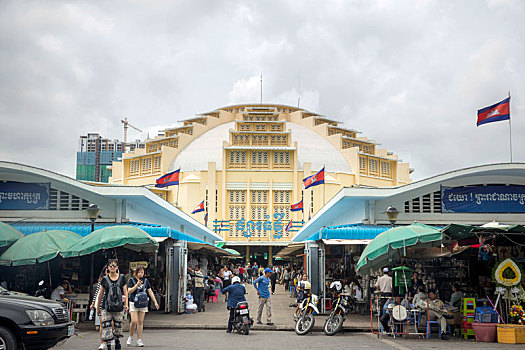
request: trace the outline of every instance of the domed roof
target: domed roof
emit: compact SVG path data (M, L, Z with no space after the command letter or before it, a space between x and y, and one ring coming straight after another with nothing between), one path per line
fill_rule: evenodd
M304 162L312 162L312 172L326 166L326 171L335 172L353 173L350 166L341 153L328 141L314 131L304 126L290 122L286 122L286 129L291 130L292 144L297 141L298 167L302 171ZM223 151L223 141L229 141L229 130L234 128L234 121L219 125L196 138L182 150L171 164L170 171L181 168L181 172L190 171L208 170L208 162L216 162L216 166L217 170L222 169Z

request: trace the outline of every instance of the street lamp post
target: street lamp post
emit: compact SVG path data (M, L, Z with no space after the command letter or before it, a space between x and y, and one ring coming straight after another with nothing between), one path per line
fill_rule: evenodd
M386 211L385 213L386 213L388 219L392 226L393 227L397 220L399 213L399 212L395 207L391 206L389 206Z
M99 214L102 210L95 204L90 204L88 208L86 209L85 209L87 216L91 223L91 233L94 231L95 227L95 222L97 219ZM90 278L90 293L93 294L93 284L94 276L93 278L94 262L94 253L92 253L91 256Z

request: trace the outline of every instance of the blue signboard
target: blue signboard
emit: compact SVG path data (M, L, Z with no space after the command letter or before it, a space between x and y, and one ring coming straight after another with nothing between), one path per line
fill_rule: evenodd
M0 182L0 210L49 210L49 203L50 183L32 183L12 182L6 181L8 182Z
M451 187L441 186L441 204L442 213L525 213L525 186L513 185L509 186L499 185L491 185L487 186L457 187Z

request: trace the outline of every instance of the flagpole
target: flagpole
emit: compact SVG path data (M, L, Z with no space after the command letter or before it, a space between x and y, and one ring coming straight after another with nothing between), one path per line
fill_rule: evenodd
M304 192L305 191L301 190L301 194L302 208L301 207L302 215L302 221L304 225Z
M325 198L325 194L326 178L326 174L325 163L323 166L324 177L323 184L323 207L326 203Z
M179 192L180 184L177 184L177 188L176 201L176 206L178 209L179 205L178 207L179 202L178 204Z
M512 149L512 130L511 126L510 109L510 100L511 94L510 96L510 91L508 92L509 100L509 137L510 155L510 160L511 164L513 162Z

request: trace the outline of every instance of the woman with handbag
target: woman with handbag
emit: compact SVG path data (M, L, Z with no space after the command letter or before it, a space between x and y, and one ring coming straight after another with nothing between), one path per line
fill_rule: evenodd
M145 314L148 310L148 305L149 301L148 296L154 301L155 307L158 311L159 307L148 279L144 277L144 267L139 264L133 272L133 277L129 279L128 283L129 303L129 308L131 317L130 330L130 334L127 341L127 345L132 345L135 328L137 332L137 339L136 344L139 348L144 346L142 341L143 325Z

